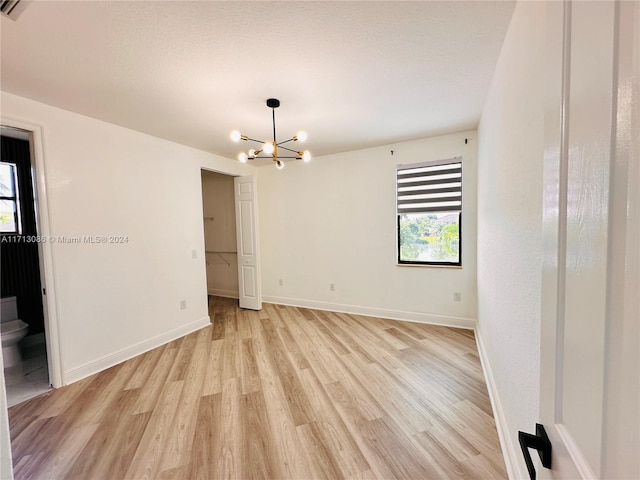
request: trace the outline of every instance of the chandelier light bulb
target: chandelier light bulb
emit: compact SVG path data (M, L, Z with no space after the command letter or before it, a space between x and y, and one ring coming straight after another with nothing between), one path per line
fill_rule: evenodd
M276 163L276 168L280 170L284 168L284 162L280 160L277 160Z
M256 154L256 153L255 149L250 149L248 153L248 157L252 159L255 158Z
M263 150L266 154L270 155L273 154L274 150L274 146L273 143L266 142L263 146Z
M248 159L248 157L246 153L242 152L238 155L238 160L242 163L246 163Z
M234 130L230 133L230 137L232 141L237 142L241 139L241 134L238 130Z
M311 155L309 151L307 150L306 149L303 153L302 158L305 163L308 163L311 159Z
M299 141L303 142L307 140L307 133L304 131L298 131L295 137L296 142L297 141Z

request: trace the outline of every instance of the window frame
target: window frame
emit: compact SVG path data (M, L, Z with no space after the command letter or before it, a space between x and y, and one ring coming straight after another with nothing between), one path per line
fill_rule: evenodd
M398 164L396 167L396 177L395 181L396 189L396 262L398 266L416 266L435 267L462 268L463 264L463 257L462 253L463 247L463 182L463 160L462 156L447 159L423 162L411 164ZM401 257L401 217L410 213L421 214L458 213L458 260L454 262L448 261L434 261L404 260ZM460 207L454 208L443 206L441 210L433 210L433 207L429 207L423 212L415 211L415 208L410 212L401 212L399 207L398 190L401 186L399 183L398 174L399 170L406 170L429 167L443 166L454 164L460 164L460 185L459 189L460 193Z
M13 189L14 195L10 196L0 195L0 201L8 201L13 202L16 227L14 231L1 231L0 235L22 235L22 219L19 187L18 178L18 165L14 162L2 160L1 159L0 164L11 165L13 172Z

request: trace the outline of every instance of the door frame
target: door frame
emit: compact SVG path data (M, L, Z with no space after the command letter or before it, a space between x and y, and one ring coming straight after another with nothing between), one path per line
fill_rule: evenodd
M240 220L237 202L238 204L237 193L235 183L238 178L252 177L254 188L256 188L257 177L257 173L236 173L200 165L200 172L205 171L213 172L234 178L234 206L236 210L236 224L235 226L237 234L237 248L238 287L238 294L239 306L242 301L242 288L241 284L242 280L240 256L240 244L241 240L237 230L241 229ZM262 309L262 282L260 264L260 252L259 229L260 227L258 217L258 200L257 191L254 189L254 195L255 233L255 246L257 258L257 282L256 286L257 294L257 299L256 310ZM204 242L204 224L203 227L203 251L207 251ZM205 283L205 289L208 295L208 288ZM245 308L255 309L252 306ZM204 195L201 189L201 197ZM206 268L206 259L205 261L205 270Z
M233 291L226 292L210 293L208 285L208 260L206 246L205 226L203 221L203 238L205 238L203 249L204 253L206 274L206 286L207 296L211 295L239 299L239 287L238 292L235 296ZM201 196L204 202L204 191L202 188L202 177L203 172L208 172L226 176L232 179L243 175L241 175L224 171L201 166L200 168L201 188ZM233 205L235 209L235 193L234 191ZM236 228L236 225L234 225L234 232ZM204 213L204 204L203 206L203 215ZM236 218L234 210L234 219ZM236 265L237 263L237 255L236 257ZM237 270L237 264L236 266L236 272ZM236 249L237 251L237 244Z
M62 360L62 351L60 341L61 334L58 319L58 304L56 298L56 294L54 270L54 257L50 241L38 242L38 250L41 286L47 293L42 295L45 335L49 376L49 383L55 388L63 387ZM49 210L42 130L42 126L5 116L1 116L0 122L2 126L23 130L29 134L31 164L34 174L32 179L34 190L34 203L36 214L36 228L38 236L48 239L52 236L49 219Z

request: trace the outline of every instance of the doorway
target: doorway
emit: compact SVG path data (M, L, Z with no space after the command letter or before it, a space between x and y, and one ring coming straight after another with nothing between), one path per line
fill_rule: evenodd
M236 218L234 194L234 176L201 169L203 208L203 218L205 245L207 292L209 296L218 296L232 298L239 298L238 264L236 226Z
M2 126L0 133L1 146L0 181L0 245L1 267L2 329L4 333L12 332L14 347L9 346L9 338L3 338L4 372L8 406L11 406L50 390L51 384L49 376L41 268L42 264L39 243L37 192L33 176L34 168L32 161L33 157L31 148L32 140L30 132L20 129Z

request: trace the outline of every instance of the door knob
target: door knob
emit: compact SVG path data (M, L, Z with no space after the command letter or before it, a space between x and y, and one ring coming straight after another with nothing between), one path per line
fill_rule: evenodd
M532 435L521 431L518 432L518 438L525 460L529 474L531 480L536 480L536 471L528 448L533 448L537 450L543 467L551 469L551 459L552 447L544 426L540 424L536 424L536 435Z

